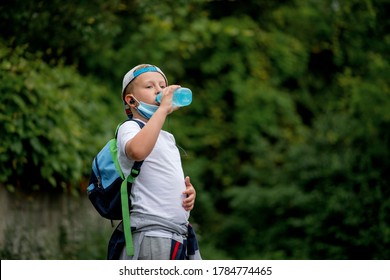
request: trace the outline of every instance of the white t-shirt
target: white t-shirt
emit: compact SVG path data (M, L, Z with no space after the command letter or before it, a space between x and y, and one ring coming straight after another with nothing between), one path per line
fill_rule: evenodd
M132 209L131 212L131 225L137 227L137 214L153 215L165 219L179 225L188 224L189 214L183 207L182 202L184 198L183 192L186 188L184 175L179 151L176 145L174 137L171 133L161 130L156 143L152 151L142 164L140 173L133 184L131 194ZM126 143L134 137L141 129L137 123L133 121L127 121L119 127L117 138L118 158L120 166L125 176L129 174L134 162L127 157L125 151Z

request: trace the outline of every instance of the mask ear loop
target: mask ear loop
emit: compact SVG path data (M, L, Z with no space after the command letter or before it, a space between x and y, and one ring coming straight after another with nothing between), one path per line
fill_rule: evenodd
M129 119L132 119L133 117L133 113L131 112L131 108L132 106L131 105L135 104L137 101L138 105L135 106L135 108L136 110L140 103L131 93L130 98L131 98L128 104L125 100L124 102L125 107L125 111Z
M129 95L131 99L130 99L129 103L130 107L131 105L135 105L134 106L136 109L140 104L141 102L136 98L135 97L133 94L131 94Z

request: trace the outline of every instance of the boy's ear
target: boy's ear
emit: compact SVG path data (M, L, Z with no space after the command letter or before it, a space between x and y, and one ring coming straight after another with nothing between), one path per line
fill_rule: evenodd
M135 100L132 94L127 95L125 96L125 100L127 104L131 105L135 104L136 101Z

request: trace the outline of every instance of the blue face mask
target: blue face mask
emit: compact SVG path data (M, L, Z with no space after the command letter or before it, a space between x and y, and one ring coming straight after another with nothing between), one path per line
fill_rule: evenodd
M138 101L139 105L136 108L140 115L141 115L147 119L148 121L152 116L156 111L160 107L155 105L146 103L141 101Z

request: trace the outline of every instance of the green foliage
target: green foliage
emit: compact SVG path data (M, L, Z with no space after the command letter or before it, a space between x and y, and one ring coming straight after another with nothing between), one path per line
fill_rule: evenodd
M74 0L64 2L56 0L46 1L40 1L6 0L0 6L2 37L7 39L12 46L22 45L26 44L29 51L41 50L46 60L54 63L58 60L65 60L68 64L78 63L93 54L97 55L100 54L102 49L111 47L112 38L120 31L119 27L116 23L116 18L114 13L121 10L121 6L118 0L111 1L95 0L82 2Z
M49 185L66 189L69 184L74 186L78 184L90 166L97 144L103 144L104 139L98 138L107 134L104 129L110 126L114 126L108 110L104 103L107 99L108 89L95 84L92 80L81 78L72 68L56 67L49 67L38 57L25 52L23 46L12 50L2 46L1 51L0 112L1 140L0 175L1 182L5 182L9 185L37 188L44 188Z

